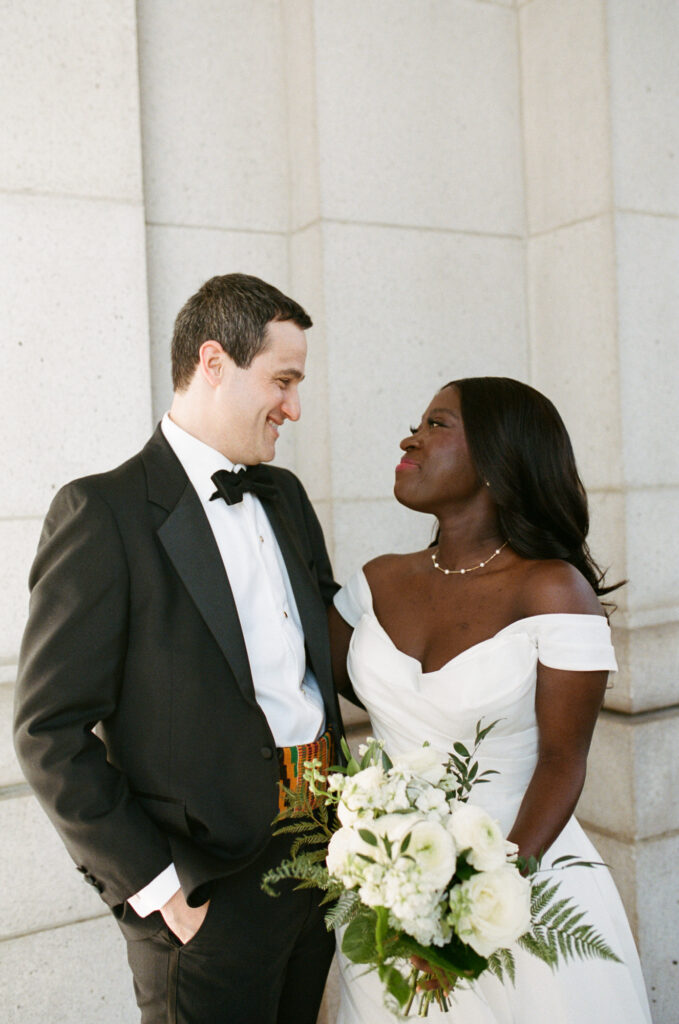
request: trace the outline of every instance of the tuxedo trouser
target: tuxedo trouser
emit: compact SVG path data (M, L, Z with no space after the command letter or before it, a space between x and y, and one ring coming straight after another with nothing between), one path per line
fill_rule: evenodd
M281 896L273 898L260 891L261 874L289 856L291 836L275 837L254 863L238 873L215 880L205 921L195 936L183 946L169 930L158 912L158 930L148 934L150 919L145 919L142 939L130 938L135 926L125 914L128 955L142 1024L315 1024L334 947L334 933L326 931L318 890L293 891L293 882L282 883L277 889Z

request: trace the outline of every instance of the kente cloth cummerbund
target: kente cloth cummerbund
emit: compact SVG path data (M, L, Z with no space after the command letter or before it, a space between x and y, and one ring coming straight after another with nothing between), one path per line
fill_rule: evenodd
M290 747L278 748L278 754L281 782L279 788L279 810L283 811L285 807L285 787L293 792L297 792L301 786L305 786L303 775L305 762L316 760L321 761L320 773L327 775L334 758L334 747L331 730L327 730L319 739L313 742ZM313 807L313 796L311 802Z

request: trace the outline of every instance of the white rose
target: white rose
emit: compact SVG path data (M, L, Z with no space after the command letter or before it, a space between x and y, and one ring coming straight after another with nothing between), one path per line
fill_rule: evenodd
M497 949L509 946L528 930L531 921L530 908L530 883L510 865L491 872L480 872L456 887L451 894L452 921L460 938L471 946L481 956L488 957Z
M413 858L427 887L433 889L443 888L450 880L456 867L456 855L454 842L448 831L437 821L421 821L412 827L410 843L406 851L408 856Z
M479 871L492 871L503 866L506 862L506 843L498 823L492 819L482 808L468 804L461 804L453 813L448 823L448 828L454 838L458 852L469 849L466 860Z
M394 769L409 772L435 785L447 774L443 765L445 757L428 745L422 748L399 755L394 760Z

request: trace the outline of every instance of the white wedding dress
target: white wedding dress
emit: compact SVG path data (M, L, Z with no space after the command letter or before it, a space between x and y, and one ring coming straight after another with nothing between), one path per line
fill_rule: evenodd
M464 651L437 671L424 673L418 661L398 650L375 616L366 576L359 570L334 598L338 611L354 629L348 656L348 670L355 691L369 712L373 735L383 740L391 756L417 748L426 741L445 754L456 740L472 745L477 721L500 720L479 748L479 771L492 768L500 772L472 791L471 801L484 807L508 834L536 764L538 736L534 705L537 663L564 670L616 670L607 619L593 615L545 614L519 620L499 631L495 636ZM617 890L607 868L573 868L556 873L562 896L571 895L623 963L595 960L574 960L552 972L548 966L515 946L516 984L485 974L469 988L458 992L448 1015L432 1005L428 1019L465 1024L650 1024L651 1019L637 952ZM341 1004L337 1024L392 1024L396 1018L385 1008L378 975L346 960L339 951ZM565 853L589 860L601 859L573 816L548 852L544 866Z

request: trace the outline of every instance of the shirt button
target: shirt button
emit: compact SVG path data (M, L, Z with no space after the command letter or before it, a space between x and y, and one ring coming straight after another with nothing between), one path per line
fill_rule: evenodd
M272 759L273 755L273 752L270 746L263 746L260 752L262 757L267 760Z
M262 535L259 535L259 539L261 543L264 543L264 539Z
M283 614L286 619L288 618L288 614L284 609Z

